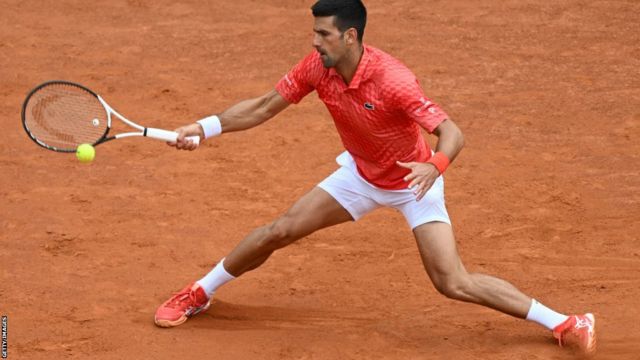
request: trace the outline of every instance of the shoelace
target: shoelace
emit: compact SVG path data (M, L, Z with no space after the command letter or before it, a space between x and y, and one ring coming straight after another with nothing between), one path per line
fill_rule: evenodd
M585 327L588 327L590 330L591 326L590 322L588 319L582 320L584 319L577 318L575 328L578 329Z
M180 308L182 303L183 303L188 300L195 306L196 302L196 292L190 289L185 292L179 292L175 294L174 295L169 301L166 306L166 307L173 308Z
M587 319L581 319L580 317L576 317L576 321L574 326L573 327L577 330L578 330L582 328L587 327L590 332L592 327L592 326L589 320ZM558 339L559 345L562 346L566 345L565 337L566 333L566 331L571 328L569 327L569 328L564 330L560 335Z

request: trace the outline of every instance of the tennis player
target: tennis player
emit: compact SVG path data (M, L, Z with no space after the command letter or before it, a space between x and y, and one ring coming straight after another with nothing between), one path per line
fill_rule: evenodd
M338 169L301 198L283 215L270 224L257 228L246 237L204 277L185 287L160 306L155 315L155 323L163 328L176 326L209 307L213 295L220 286L263 264L272 253L317 230L349 221L355 221L378 207L391 207L401 211L413 232L426 271L438 292L452 299L479 304L516 317L536 322L549 329L561 345L575 346L587 353L594 353L596 345L595 320L591 313L569 316L555 311L526 295L504 280L484 274L467 272L458 254L449 216L445 207L443 174L463 147L463 135L458 127L439 106L425 96L414 74L399 61L377 48L363 44L366 15L365 7L360 0L320 0L311 7L314 20L313 51L292 68L276 85L275 89L259 97L239 102L221 113L180 128L178 142L169 144L179 149L194 150L197 146L184 138L195 134L206 140L224 133L249 129L263 123L315 90L331 114L346 151L337 157ZM439 137L434 152L421 135L421 128Z

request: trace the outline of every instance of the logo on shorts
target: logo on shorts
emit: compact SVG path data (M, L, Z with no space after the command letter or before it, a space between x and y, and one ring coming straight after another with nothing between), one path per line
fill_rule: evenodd
M375 110L375 109L374 105L368 102L365 102L364 104L364 108L368 110Z

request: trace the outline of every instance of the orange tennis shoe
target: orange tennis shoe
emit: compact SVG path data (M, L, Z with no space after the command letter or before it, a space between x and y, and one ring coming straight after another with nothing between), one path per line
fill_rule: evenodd
M188 318L193 316L208 309L211 301L206 294L202 287L196 283L192 283L174 295L157 309L155 316L155 324L160 327L172 327L180 325L185 322Z
M553 329L553 336L559 341L559 345L562 346L576 347L586 354L593 354L596 350L595 318L593 314L589 313L582 315L572 315L564 322Z

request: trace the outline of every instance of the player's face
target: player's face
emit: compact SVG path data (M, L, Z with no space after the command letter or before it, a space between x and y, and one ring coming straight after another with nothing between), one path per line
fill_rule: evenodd
M321 55L321 59L325 68L329 68L335 66L347 51L346 43L343 35L340 31L334 24L334 16L330 16L328 17L315 17L315 19L313 31L314 31L313 46Z

